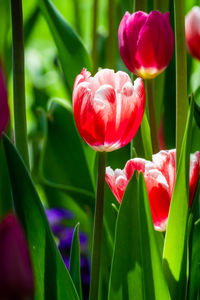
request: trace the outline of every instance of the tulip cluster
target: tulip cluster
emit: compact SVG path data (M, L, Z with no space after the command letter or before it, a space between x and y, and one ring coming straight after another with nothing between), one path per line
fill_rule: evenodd
M127 184L135 171L142 172L144 175L153 221L155 229L159 231L165 231L166 229L170 204L173 192L176 176L176 150L164 151L164 150L152 156L153 157L152 162L139 158L132 159L127 162L123 170L117 169L113 170L109 167L106 168L106 180L110 188L118 201L121 203ZM191 206L200 172L200 152L190 155L190 169L189 192L189 206Z

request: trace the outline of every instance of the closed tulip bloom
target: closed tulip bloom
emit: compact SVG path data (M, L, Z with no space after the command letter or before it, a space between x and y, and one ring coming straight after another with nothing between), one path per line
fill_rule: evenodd
M159 231L165 231L166 229L170 204L173 192L176 176L176 150L165 151L163 150L153 156L152 162L139 158L132 159L127 162L124 169L122 170L117 169L113 170L109 167L106 168L106 181L119 203L121 203L127 184L135 171L142 172L144 175L153 221L155 229ZM191 206L200 172L200 151L190 155L190 164L189 187L189 206Z
M118 33L119 46L120 54L124 63L129 70L135 74L145 79L150 79L155 77L161 73L168 65L173 54L174 42L174 36L169 19L169 13L167 12L163 14L158 11L153 11L149 14L139 11L132 14L126 12L120 23Z
M9 111L7 97L7 92L5 84L3 71L0 63L0 137L1 135L5 129L6 126L9 120Z
M200 7L194 6L191 11L186 15L185 20L185 25L186 39L186 43L189 53L194 57L199 60L200 60Z
M10 214L4 218L0 225L0 299L7 300L15 299L17 300L21 300L33 297L34 286L33 281L33 276L30 258L28 247L25 238L24 234L20 225L17 219L14 215Z
M116 73L112 70L106 69L100 70L93 78L84 68L81 73L76 77L73 92L73 106L74 116L77 128L81 136L87 144L91 146L96 151L112 151L122 147L129 143L136 133L141 123L145 106L145 90L143 82L141 78L136 79L133 86L128 74L120 71Z

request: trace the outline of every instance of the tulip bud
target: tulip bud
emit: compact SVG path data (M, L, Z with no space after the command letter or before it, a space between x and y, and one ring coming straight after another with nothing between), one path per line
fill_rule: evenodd
M161 73L168 65L173 54L174 40L174 35L169 20L169 13L162 14L158 11L152 11L149 15L141 10L130 15L127 11L125 14L120 23L118 33L119 46L120 54L124 63L129 70L135 74L145 79L150 79L155 77Z
M191 11L186 15L185 20L185 25L186 39L186 43L189 53L194 57L199 60L200 60L200 7L194 6Z
M153 156L152 162L139 158L132 159L127 162L123 170L116 169L114 172L110 167L106 167L106 181L119 203L121 203L127 184L135 171L142 172L144 175L151 211L153 221L155 229L159 231L165 231L167 226L168 216L170 205L176 178L176 150L163 151L163 150ZM200 168L200 152L196 152L190 155L190 165L189 188L189 206L191 206L195 191L199 176Z
M96 151L112 151L121 148L130 142L136 133L141 123L145 106L145 90L143 82L141 78L136 79L133 86L131 80L126 73L120 71L116 73L112 70L107 69L101 70L93 77L84 68L81 73L76 77L73 92L73 108L74 116L77 128L81 136L87 144L88 144Z
M0 64L0 137L3 131L4 131L7 124L9 120L9 111L7 99L7 93L4 80L3 71Z
M0 225L0 299L5 300L9 300L14 299L19 300L23 300L33 296L34 285L33 282L33 276L31 264L28 247L25 238L24 234L18 221L14 215L11 214L6 216L3 220Z

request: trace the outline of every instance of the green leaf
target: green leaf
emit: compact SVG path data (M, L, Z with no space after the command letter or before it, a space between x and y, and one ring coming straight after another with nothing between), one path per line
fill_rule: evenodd
M108 299L108 286L110 275L111 266L113 251L114 243L115 227L116 223L117 211L114 211L113 210L113 205L115 206L117 210L119 206L119 204L110 189L106 183L105 187L105 191L104 212L104 222L103 233L101 251L101 267L99 289L99 300L103 300Z
M72 110L70 106L63 106L55 100L50 103L48 114L43 116L47 122L46 131L46 140L43 147L40 167L42 182L46 185L65 192L78 202L80 206L88 205L92 208L94 208L94 181L92 168L95 158L95 152L90 149L81 139L76 130L73 118ZM89 161L88 160L86 152L90 154Z
M151 136L149 124L146 112L145 110L143 117L140 127L137 132L134 138L133 139L133 145L135 149L136 155L133 155L133 157L137 156L139 157L143 157L148 160L152 160L152 153L153 155L152 147Z
M32 182L29 174L23 162L16 149L8 138L4 136L3 139L12 188L12 192L15 209L18 217L24 229L29 245L31 253L35 277L35 295L34 299L40 300L47 299L55 299L62 300L60 299L78 300L79 298L73 283L61 257L52 235L42 204Z
M188 216L189 182L189 162L191 139L191 131L194 107L194 104L192 100L190 107L186 128L182 145L180 158L176 180L173 194L170 207L167 230L165 240L164 252L163 257L163 264L164 270L168 283L172 299L184 299L186 290L186 278L187 256L187 226Z
M162 258L160 250L160 243L157 241L162 242L161 233L156 233L154 229L152 218L146 186L142 172L139 176L139 194L138 201L140 224L140 240L141 254L141 258L143 273L143 280L145 295L145 299L171 299L166 281L164 275L162 265Z
M199 293L200 285L200 219L195 223L192 238L191 249L190 268L189 280L188 299L191 300L196 300Z
M169 300L170 298L168 288L163 273L160 252L158 247L152 220L146 187L142 173L139 177L139 181L136 174L134 174L127 187L120 208L117 221L116 229L114 250L109 289L109 300L140 299L148 299L157 300L164 299Z
M80 263L80 253L79 234L79 224L80 226L79 222L75 227L74 231L73 236L70 253L70 259L69 272L73 281L77 291L80 299L82 299L82 291L81 282Z
M146 113L145 111L144 114L141 125L141 133L143 145L145 157L146 159L151 161L152 160L152 156L153 152L152 149L151 136L150 129Z
M126 189L120 208L117 221L116 228L115 240L113 257L109 287L109 300L116 300L129 299L133 300L138 299L143 300L143 294L142 273L140 252L139 243L139 219L137 207L138 197L138 188L136 176L135 174L130 181Z
M70 93L72 93L75 76L79 74L83 67L84 67L90 70L91 68L91 60L83 44L78 36L72 28L66 21L53 4L50 0L38 0L39 5L49 27L57 47L58 52L64 74L65 75L66 83L69 89Z
M40 11L38 6L36 5L26 21L25 20L24 27L24 43L26 44L38 20L39 15Z

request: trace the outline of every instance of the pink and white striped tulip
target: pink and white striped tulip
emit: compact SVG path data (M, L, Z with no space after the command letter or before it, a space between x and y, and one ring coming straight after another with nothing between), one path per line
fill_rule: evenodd
M145 90L143 82L141 78L136 79L133 86L128 74L120 71L115 74L113 70L107 69L101 69L93 78L87 70L83 69L81 73L75 78L73 93L73 109L76 125L79 133L86 143L92 147L96 151L104 151L109 152L121 148L130 142L136 133L141 123L145 107Z
M186 15L185 20L185 27L186 39L186 43L189 53L194 57L199 60L200 60L200 7L196 6L194 7L193 7L191 11Z
M174 150L165 151L163 150L153 156L152 162L139 158L132 159L127 162L124 169L122 170L117 169L113 170L109 167L106 168L106 181L119 203L121 203L126 187L135 170L143 173L147 189L154 226L157 231L166 231L169 209L174 187L176 175L176 151ZM196 152L190 155L190 165L189 188L189 206L191 206L200 172L200 152Z
M126 12L120 23L118 33L119 46L120 54L124 63L129 70L135 74L145 79L150 79L155 77L161 73L168 65L173 54L174 42L174 36L169 19L169 13L167 12L163 14L158 11L153 11L149 14L139 11L132 14Z

